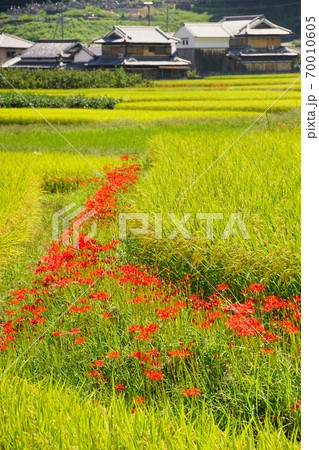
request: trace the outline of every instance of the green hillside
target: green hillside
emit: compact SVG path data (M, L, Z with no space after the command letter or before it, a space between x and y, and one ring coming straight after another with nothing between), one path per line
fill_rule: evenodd
M175 32L185 22L219 21L224 15L247 14L265 14L267 18L291 29L298 35L300 27L300 14L298 2L289 3L289 8L284 8L277 5L262 6L265 2L254 2L254 6L250 1L242 2L231 1L226 4L217 0L213 5L209 4L193 5L192 9L188 11L172 8L168 9L168 31ZM85 9L69 9L64 13L63 38L80 38L85 44L107 33L113 25L148 25L147 8L143 8L134 13L116 13L112 11L107 11L97 7L89 6ZM14 18L5 13L0 13L0 30L17 36L32 40L62 38L62 25L56 27L58 14L47 14L44 10L40 10L38 16L31 14L25 14ZM160 26L163 30L167 30L167 12L166 7L155 6L151 9L151 24ZM99 18L95 20L86 18L89 14L93 14Z

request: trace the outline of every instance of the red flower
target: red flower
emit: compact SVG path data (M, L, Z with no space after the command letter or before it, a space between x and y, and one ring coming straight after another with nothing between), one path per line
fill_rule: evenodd
M62 331L54 331L51 333L53 337L58 337L63 335Z
M125 391L126 389L125 385L121 384L116 384L115 387L115 389L121 391Z
M138 396L140 397L136 397L134 400L134 402L136 405L140 405L144 403L145 403L145 397L143 396Z
M272 354L274 353L274 349L270 347L264 347L266 348L262 349L262 353L265 354Z
M182 358L192 356L192 354L189 350L185 349L177 349L179 350L174 350L168 351L168 355L169 357Z
M151 380L156 381L158 380L161 381L164 379L164 375L160 372L153 370L150 369L145 372L146 377Z
M120 353L116 351L114 351L110 352L106 357L109 358L113 359L111 358L116 358L120 356Z
M229 290L227 289L229 289L229 285L227 284L221 284L219 285L218 285L216 289L219 291Z
M293 323L289 321L283 321L280 323L280 327L284 329L287 333L291 333L295 334L299 333L299 328L293 325Z
M74 342L76 344L82 344L86 342L86 341L85 339L81 337L82 338L76 338Z
M249 289L247 289L251 292L261 292L265 290L265 289L264 285L260 284L250 284Z
M192 387L187 390L188 391L183 392L183 396L184 395L187 397L192 397L196 395L199 396L201 395L200 391L195 387Z
M73 329L69 332L73 335L77 334L81 334L82 332L80 329L76 328Z
M103 367L105 364L103 360L96 360L95 363L90 364L94 367Z

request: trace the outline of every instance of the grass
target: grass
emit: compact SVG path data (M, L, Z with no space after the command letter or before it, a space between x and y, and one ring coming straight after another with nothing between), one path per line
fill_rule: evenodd
M0 232L1 236L0 243L0 271L2 272L11 259L19 256L24 245L31 237L34 229L40 218L40 199L43 193L45 179L49 176L54 177L67 177L76 174L81 177L96 176L110 160L106 158L88 157L91 166L84 160L73 154L61 154L57 157L53 154L40 154L36 151L29 153L18 151L14 153L3 151L0 154L0 163L2 170L2 175L0 183ZM21 150L21 142L19 138L19 147ZM15 171L11 171L14 165Z
M285 93L280 110L269 111L236 142L258 116L259 103L271 103L279 94L275 86L288 87L294 79L288 76L276 77L276 83L268 76L229 79L228 86L210 88L208 79L204 92L190 81L187 87L158 87L117 90L128 110L101 111L65 110L41 110L63 136L84 155L91 165L78 155L72 146L30 109L0 111L0 163L4 173L0 186L0 231L9 227L15 245L0 247L4 261L0 281L1 315L5 333L1 335L0 345L8 346L0 355L1 429L0 446L43 448L217 448L298 449L300 445L300 377L299 294L300 286L299 237L299 107L299 90ZM52 215L70 203L83 204L97 189L108 207L98 220L96 240L104 244L116 239L118 231L117 212L162 212L164 219L164 239L173 229L166 213L173 212L180 218L186 213L222 212L225 220L215 220L216 240L207 240L204 224L191 218L187 224L193 238L154 240L152 235L136 237L132 234L114 250L98 251L86 246L77 249L52 247L49 260L54 265L34 274L39 258L47 255L51 239ZM121 164L119 156L125 153L134 158L124 166L137 163L143 168L136 185L122 186L123 174L109 171ZM225 226L232 212L241 212L251 240L238 236L220 239ZM120 184L120 194L110 200L109 183L90 181L107 164L109 178ZM142 339L128 327L157 324L158 330ZM243 334L236 332L236 308L246 308ZM232 147L179 199L180 195L233 143ZM156 370L164 380L153 381L147 377L147 370ZM193 386L201 393L190 398L184 394ZM244 103L249 82L254 100ZM169 353L178 350L186 351L186 357L176 358ZM101 292L110 296L102 301L90 296ZM217 296L215 288L221 283L229 284ZM30 348L30 344L44 332L44 337ZM106 90L93 91L94 96L111 92ZM239 104L236 112L229 109L236 100ZM108 276L100 276L100 269L107 269ZM145 403L138 404L137 397L145 397ZM115 387L122 384L127 388L123 392ZM77 309L64 313L74 303ZM135 351L142 352L139 357L131 357ZM205 105L217 109L205 111Z
M249 132L232 147L238 136L238 131L222 130L213 133L189 133L187 139L172 133L162 133L150 142L151 155L154 162L148 175L139 185L135 206L136 211L149 212L151 217L156 212L162 212L164 221L163 240L154 239L153 217L149 234L144 237L144 250L139 246L142 258L165 267L169 265L179 278L181 271L191 271L194 265L215 286L222 278L233 283L237 280L239 288L244 281L256 282L261 281L271 285L276 291L286 295L299 290L300 282L299 238L300 224L300 193L298 132L293 125L287 129L276 123L269 129ZM187 213L193 214L186 227L193 238L183 239L180 235L173 240L166 239L174 228L167 214L172 212L180 219ZM238 235L224 240L223 233L232 213L240 213L250 238L243 237L236 226ZM223 220L215 220L213 241L207 240L205 221L195 220L197 213L223 213ZM232 145L221 161L217 159ZM265 195L260 196L261 189Z
M0 408L1 412L0 427L8 432L0 436L0 444L5 448L17 441L22 448L40 448L49 447L110 449L115 448L143 448L147 449L168 448L193 449L226 448L256 448L262 450L273 448L283 450L300 448L297 442L291 443L269 423L257 430L251 425L243 427L239 424L235 433L228 428L223 432L219 429L209 408L204 407L199 411L195 410L187 411L181 403L177 416L171 409L168 403L163 410L153 405L132 416L123 400L113 399L107 408L92 398L83 398L81 392L77 393L62 386L42 383L34 384L18 378L6 377L1 380L0 389L2 401ZM10 417L15 417L16 421L11 421Z

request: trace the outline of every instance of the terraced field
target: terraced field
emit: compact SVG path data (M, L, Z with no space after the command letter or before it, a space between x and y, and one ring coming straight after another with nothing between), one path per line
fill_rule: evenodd
M18 441L22 448L265 448L294 449L300 447L300 172L300 81L296 75L226 77L160 82L149 88L58 91L31 91L55 95L105 95L124 99L114 110L0 108L0 163L2 170L0 185L0 308L2 331L0 339L1 447L12 448ZM123 214L131 214L126 238L118 231ZM78 214L62 224L67 207ZM60 239L54 242L57 223ZM148 225L140 232L146 217Z

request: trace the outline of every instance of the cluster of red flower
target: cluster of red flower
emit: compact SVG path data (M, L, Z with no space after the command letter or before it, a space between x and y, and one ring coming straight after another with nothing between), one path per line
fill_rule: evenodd
M194 329L196 333L212 333L211 329L221 327L228 340L229 347L233 347L241 335L251 339L255 336L263 355L272 354L275 350L272 343L282 340L285 333L294 334L299 333L300 313L300 296L284 300L278 296L267 296L265 287L260 284L252 284L243 291L243 302L233 302L229 286L224 283L217 286L216 293L206 298L193 294L189 294L191 275L187 274L177 287L159 275L155 269L127 263L123 264L114 257L119 241L101 244L82 233L79 237L78 245L65 245L61 242L53 243L36 267L34 283L36 287L14 291L10 300L10 309L5 312L11 319L2 324L2 335L0 339L0 350L7 350L20 332L25 329L29 340L47 319L53 300L58 296L61 289L76 287L84 284L89 292L86 297L79 297L77 301L67 305L69 310L64 317L63 330L53 330L50 336L55 339L65 339L72 335L75 344L84 345L88 339L82 327L86 319L94 315L113 321L121 311L115 311L109 307L111 295L103 289L95 287L96 281L107 278L128 292L128 301L136 319L137 310L147 308L151 313L145 320L144 324L134 324L125 328L131 338L130 342L145 341L136 343L137 350L127 355L121 347L121 352L113 350L91 364L92 370L86 375L100 382L106 382L106 365L115 364L114 360L130 356L140 365L142 375L152 381L163 381L168 378L168 369L182 363L184 358L192 359L201 349L193 349L189 343L184 344L180 341L181 349L153 349L155 340L166 330L181 322ZM87 200L83 214L94 208L98 217L104 221L115 216L117 207L117 192L136 182L140 168L135 165L124 165L119 168L113 169L106 174L107 181L103 183L94 195ZM194 386L183 392L186 397L200 396L201 392ZM126 388L126 384L115 384L114 389L123 392ZM168 365L163 358L171 358ZM145 346L150 344L151 348L147 350ZM74 328L75 324L82 328Z

